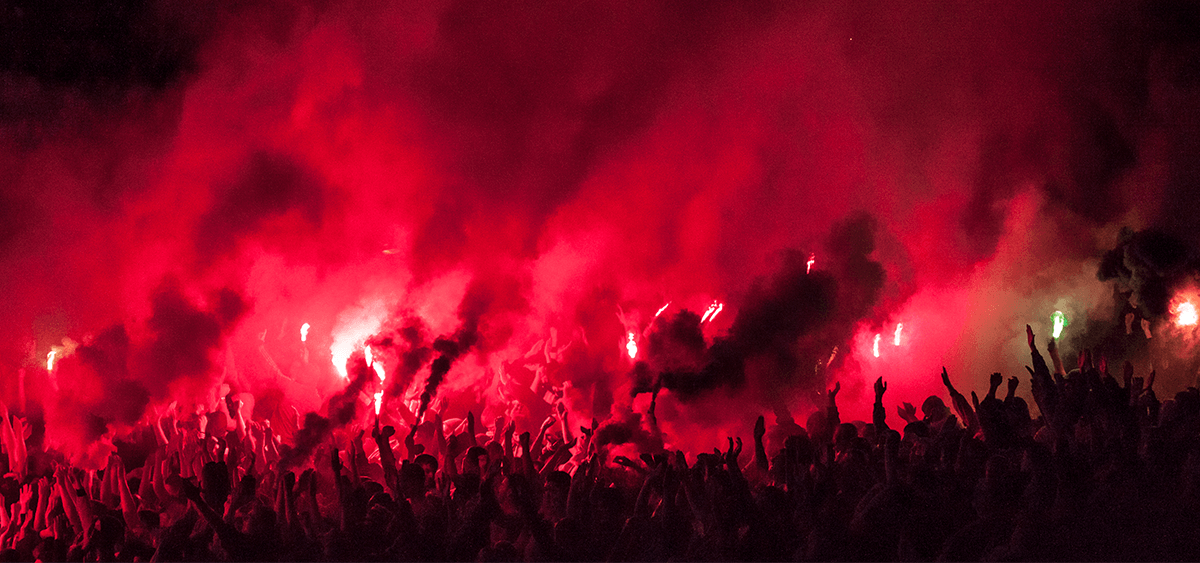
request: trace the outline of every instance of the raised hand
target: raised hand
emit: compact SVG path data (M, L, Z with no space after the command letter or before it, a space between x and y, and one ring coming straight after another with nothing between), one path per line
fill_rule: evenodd
M764 437L766 432L765 421L765 417L761 415L757 419L754 427L753 434L756 440L760 440Z
M952 394L957 393L949 378L946 368L943 366L941 377L943 384L949 391Z
M878 377L874 384L874 390L875 396L877 400L881 398L887 389L887 383L883 381L882 377Z
M740 437L736 437L736 449L735 446L735 438L731 437L728 437L728 448L724 456L724 460L726 464L731 470L735 469L739 469L738 463L738 459L743 447L742 441Z
M1035 337L1031 326L1027 324L1026 326L1027 344L1031 351L1036 351Z
M1008 384L1006 400L1011 398L1015 396L1015 392L1019 385L1019 380L1016 376L1008 378Z
M994 398L997 390L1004 381L1002 374L997 372L990 375L989 386L989 391L987 396L990 398Z
M916 422L919 420L916 414L916 408L912 403L904 402L896 407L897 413L899 417L909 423Z

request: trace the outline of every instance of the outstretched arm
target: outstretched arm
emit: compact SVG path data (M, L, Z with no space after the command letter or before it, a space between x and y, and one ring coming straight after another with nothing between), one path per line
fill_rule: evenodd
M945 367L943 367L941 376L944 385L947 389L951 397L953 408L958 416L969 429L977 428L977 419L976 414L971 405L963 395L956 390L950 381Z

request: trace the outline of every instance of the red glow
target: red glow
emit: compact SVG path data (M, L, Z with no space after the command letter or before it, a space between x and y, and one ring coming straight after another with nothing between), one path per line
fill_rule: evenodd
M903 326L903 323L898 323L894 332L894 336L893 341L894 346L900 346L901 342L901 334Z
M636 342L634 333L630 332L627 336L626 349L628 355L630 359L636 359L638 352L638 347Z

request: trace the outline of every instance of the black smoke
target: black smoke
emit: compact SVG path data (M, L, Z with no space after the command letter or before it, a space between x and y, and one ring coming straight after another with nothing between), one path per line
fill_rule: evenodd
M1170 234L1155 230L1132 231L1126 230L1121 233L1117 246L1104 254L1097 275L1101 281L1117 281L1127 290L1132 291L1133 300L1146 312L1146 316L1152 318L1165 316L1169 313L1170 301L1177 291L1187 284L1195 282L1200 271L1200 262L1196 253L1187 242Z
M784 254L780 268L769 278L758 280L747 293L727 334L714 339L706 348L698 315L683 310L665 322L657 321L649 337L648 358L634 367L634 394L665 387L686 401L718 388L741 389L752 375L761 390L777 393L782 389L814 389L824 385L824 370L815 369L837 346L845 350L859 322L870 320L885 279L883 267L869 257L874 250L875 220L867 214L856 214L835 226L822 259L827 269L808 270L809 253L791 250Z

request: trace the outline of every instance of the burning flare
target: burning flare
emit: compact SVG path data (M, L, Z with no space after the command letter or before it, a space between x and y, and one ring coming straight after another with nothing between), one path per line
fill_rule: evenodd
M47 357L47 371L53 371L53 368L57 353L57 350L51 350Z
M1181 327L1188 326L1196 326L1200 319L1195 306L1191 301L1185 301L1175 306L1176 320L1176 324Z
M873 345L873 354L876 358L880 357L879 345L881 338L881 334L876 334L874 338Z
M1057 310L1052 314L1053 328L1052 336L1055 340L1059 338L1064 328L1069 324L1063 312Z
M806 274L811 273L811 269L815 262L815 254L812 254L806 263Z
M376 360L373 355L372 348L368 345L364 349L364 353L366 362L369 367L373 368L381 382L385 381L386 377L386 372L382 363Z
M723 303L717 302L719 301L714 301L708 308L705 313L701 319L701 323L708 321L712 321L719 314L723 308Z
M638 352L638 348L635 339L635 335L633 332L629 332L627 336L626 350L628 354L631 359L635 359Z
M307 337L310 327L310 323L303 323L300 329L301 342L306 342Z
M380 413L383 395L383 390L373 393L374 403L374 407L375 415L378 417Z
M901 334L903 326L903 323L898 323L896 328L894 334L893 342L895 346L900 346L901 342Z
M656 312L655 316L656 318L662 314L671 304L671 302L668 302L668 303L664 305Z

